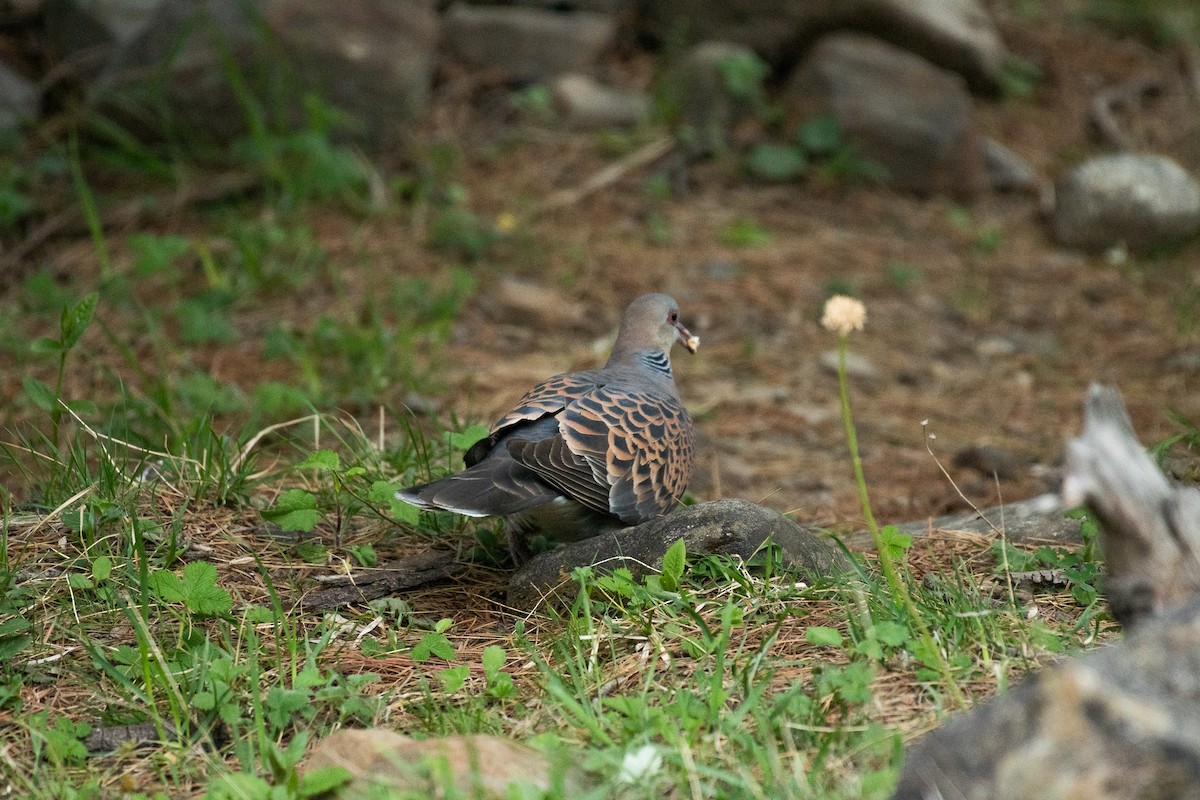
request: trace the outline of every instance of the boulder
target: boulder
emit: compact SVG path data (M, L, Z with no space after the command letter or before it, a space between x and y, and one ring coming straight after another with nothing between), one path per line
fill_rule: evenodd
M696 41L713 38L749 46L775 66L788 66L797 62L817 39L834 30L855 30L870 33L891 42L965 78L973 90L993 92L999 88L1001 72L1010 56L991 18L980 0L642 0L641 10L652 28L665 40L681 31Z
M144 26L130 39L116 43L111 57L91 88L90 100L120 114L125 120L157 132L194 132L218 142L231 140L250 131L250 115L261 109L284 116L284 124L304 125L301 97L310 91L350 116L356 141L373 148L401 142L425 108L433 69L438 27L433 0L396 3L385 0L345 0L333 6L320 0L209 0L203 3L162 0Z
M885 168L891 185L923 194L943 193L966 198L980 191L987 183L972 113L971 100L962 78L881 40L857 33L836 33L822 39L790 78L784 99L793 114L803 119L819 113L831 113L861 156Z
M725 554L750 559L769 542L779 547L784 564L810 577L820 576L843 570L848 566L843 554L817 535L777 512L744 500L729 499L685 507L669 515L632 527L568 544L534 558L522 566L511 578L508 591L508 602L517 608L532 608L544 599L564 592L573 597L579 588L569 577L577 566L590 566L603 575L622 567L629 569L636 578L660 566L663 555L678 539L684 539L688 554Z
M709 154L723 151L727 147L730 129L753 112L753 98L731 86L726 74L727 65L737 60L758 60L753 51L744 45L721 41L705 41L692 47L666 71L662 84L663 101L669 115L687 134L684 140L692 151L701 154Z
M1091 251L1122 245L1134 251L1146 252L1173 245L1200 233L1200 183L1174 160L1160 155L1127 153L1091 158L1068 172L1057 182L1051 225L1055 239L1065 245Z
M305 0L269 0L262 16L306 88L314 90L334 107L350 114L356 123L354 139L370 148L380 149L408 140L415 122L424 117L435 63L439 27L432 0L406 0L403 4L381 0L340 0L335 4Z
M608 86L587 75L578 73L568 73L555 78L550 85L551 98L562 125L573 129L584 130L623 127L634 127L646 122L650 115L650 97L644 93Z
M557 787L567 792L566 796L577 796L587 788L578 767L554 763L540 752L519 742L490 735L457 735L420 741L385 729L341 729L318 743L305 763L304 771L335 766L346 768L354 777L331 794L336 798L382 797L403 796L494 798L541 796Z
M561 73L588 71L611 42L616 30L616 22L608 15L586 11L564 12L533 8L498 6L478 6L456 3L445 14L443 24L444 45L451 56L470 69L495 71L512 82L528 82L546 79Z
M100 58L104 58L114 48L132 40L144 31L166 0L46 0L43 19L45 32L57 51L65 56L73 56L87 50L97 51Z

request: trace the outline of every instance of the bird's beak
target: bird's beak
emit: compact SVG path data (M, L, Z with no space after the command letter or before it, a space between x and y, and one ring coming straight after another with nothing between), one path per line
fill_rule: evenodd
M676 322L675 326L678 332L678 336L679 340L688 351L693 354L697 351L700 341L699 337L691 334L685 326L680 322Z

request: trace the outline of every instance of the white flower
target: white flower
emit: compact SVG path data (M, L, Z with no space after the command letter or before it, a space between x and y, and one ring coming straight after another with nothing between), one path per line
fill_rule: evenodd
M637 749L626 752L617 776L617 782L633 785L645 781L660 771L663 761L662 755L657 747L651 744L646 744Z
M823 327L842 336L846 336L852 331L863 329L866 319L866 310L864 304L855 298L839 295L835 295L827 300L821 322Z

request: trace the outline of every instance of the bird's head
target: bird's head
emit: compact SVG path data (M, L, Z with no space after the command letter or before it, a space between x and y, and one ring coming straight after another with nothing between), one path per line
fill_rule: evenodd
M623 316L613 351L614 358L635 352L656 349L668 355L677 341L691 353L695 353L699 345L699 338L689 332L681 321L679 306L673 298L664 294L651 293L639 297L628 306Z

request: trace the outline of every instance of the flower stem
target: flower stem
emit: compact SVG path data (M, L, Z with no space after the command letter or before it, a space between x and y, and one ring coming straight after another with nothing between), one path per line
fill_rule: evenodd
M842 418L863 514L874 543L877 555L887 583L900 605L904 607L926 648L936 658L938 671L948 692L956 706L965 707L966 701L953 677L948 661L934 640L929 629L911 597L906 581L899 575L887 546L883 540L871 507L858 446L856 431L851 414L846 363L847 335L840 335L838 349L838 384Z

